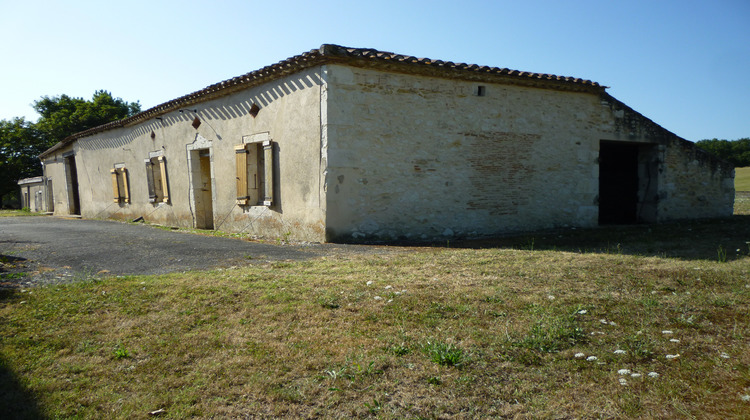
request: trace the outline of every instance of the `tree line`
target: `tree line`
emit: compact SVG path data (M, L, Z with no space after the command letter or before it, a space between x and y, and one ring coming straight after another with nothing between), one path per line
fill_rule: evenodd
M723 140L715 139L709 139L697 141L696 145L702 149L716 156L732 163L736 167L746 167L750 166L750 138L745 138L734 140Z
M21 179L42 175L42 167L38 158L40 154L58 142L71 135L94 127L134 115L142 110L139 102L128 102L112 96L110 92L99 90L93 94L91 101L64 95L53 97L45 96L34 102L31 106L41 115L36 122L27 121L24 117L15 117L9 120L4 119L0 120L0 203L16 195L18 191L17 182Z

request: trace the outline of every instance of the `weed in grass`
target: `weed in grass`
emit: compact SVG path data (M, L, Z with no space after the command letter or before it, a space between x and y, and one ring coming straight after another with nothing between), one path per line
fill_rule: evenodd
M381 402L376 399L372 399L374 400L370 403L366 402L364 404L370 414L376 414L381 411L383 407L382 406Z
M661 304L661 302L655 296L651 295L645 295L640 301L641 305L645 308L653 309L654 308L658 308Z
M572 346L586 341L587 337L583 329L579 324L574 311L572 314L554 315L550 315L542 314L540 319L534 323L527 335L516 341L516 345L532 350L550 353L566 349Z
M346 374L347 368L348 367L343 367L339 369L334 369L326 370L325 372L331 379L334 382L341 377L342 377Z
M627 350L625 354L627 356L627 360L633 363L638 363L650 361L654 358L656 350L655 351L656 343L652 340L647 338L642 335L638 335L634 336L630 336L625 338L624 346Z
M497 304L504 304L505 302L503 298L499 296L495 295L490 295L492 296L487 296L483 299L486 303Z
M700 328L700 321L704 318L699 314L689 314L682 312L677 317L672 319L674 323L680 326L690 328Z
M98 348L98 346L91 340L84 340L80 342L79 342L76 348L76 351L85 354L91 355L95 353Z
M432 302L426 314L428 317L440 319L446 319L455 318L459 315L456 314L457 308L450 305L445 304L441 302Z
M450 366L459 367L466 363L466 357L462 349L452 343L433 341L427 341L424 346L423 349L426 355L435 363L445 366Z
M621 396L618 405L622 413L626 415L629 418L637 418L642 416L643 412L643 406L642 401L640 395L635 394L631 392L624 392Z
M394 345L389 348L389 351L393 354L397 356L404 356L410 353L411 349L405 343L401 343L401 344Z
M717 248L717 261L721 263L726 263L727 261L727 252L725 248L721 245Z
M427 380L427 382L428 384L438 386L442 384L442 381L440 377L436 376L430 376Z
M485 313L493 317L498 318L504 318L508 316L508 313L506 312L496 311L490 310Z
M129 351L125 348L123 344L119 343L117 346L113 351L113 355L116 361L117 360L124 359L130 357L130 355Z
M537 351L531 349L515 346L509 346L511 347L504 348L501 356L501 360L518 363L524 366L541 366L543 363L543 359Z
M356 369L356 373L359 377L363 377L370 376L383 373L383 371L375 368L375 363L376 362L372 361L364 367L355 361L353 365Z
M15 273L0 273L0 279L11 280L16 280L21 279L27 277L28 273L17 272Z
M611 254L618 255L622 255L623 251L622 244L618 243L613 247L611 247L609 243L607 246L606 253Z
M102 281L96 275L93 269L85 268L79 272L74 273L71 279L71 283L79 283L95 281Z
M713 305L720 308L726 308L730 307L735 303L731 300L723 297L718 297L713 301Z
M317 304L326 309L337 309L340 307L339 298L338 296L331 294L327 294L320 296L318 296L316 300Z
M301 403L304 398L300 391L297 387L291 386L286 386L282 385L277 385L271 388L269 392L274 399L279 402Z

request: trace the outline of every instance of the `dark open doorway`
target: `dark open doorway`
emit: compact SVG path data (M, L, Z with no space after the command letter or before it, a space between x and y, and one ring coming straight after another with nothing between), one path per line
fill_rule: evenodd
M656 222L656 177L658 161L656 154L656 146L651 144L641 144L607 141L600 142L599 166L599 224L629 224L641 222Z
M75 215L80 215L81 213L80 207L79 188L75 158L73 154L68 155L64 155L65 163L67 187L68 187L68 195L69 213Z

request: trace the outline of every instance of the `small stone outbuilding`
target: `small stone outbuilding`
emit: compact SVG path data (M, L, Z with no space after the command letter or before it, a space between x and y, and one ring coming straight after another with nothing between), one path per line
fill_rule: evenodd
M47 212L51 210L51 201L48 194L51 190L47 187L45 177L42 176L38 177L26 178L18 181L20 192L21 208L27 208L33 212Z
M83 218L143 219L161 224L311 241L385 240L483 236L515 231L730 216L734 205L733 167L663 128L606 93L605 87L588 80L421 58L368 49L327 45L148 109L132 117L69 136L41 155L47 181L54 185L54 214L80 214Z

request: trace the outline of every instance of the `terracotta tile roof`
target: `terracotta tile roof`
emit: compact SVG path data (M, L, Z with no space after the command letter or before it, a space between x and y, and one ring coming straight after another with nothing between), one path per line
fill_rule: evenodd
M405 55L371 49L365 49L349 48L325 43L320 49L321 53L328 56L367 60L375 62L387 62L412 65L419 65L424 68L429 67L446 71L461 71L465 77L471 73L489 75L500 75L513 77L521 79L534 79L561 82L604 89L598 83L583 79L546 74L521 71L511 69L476 65L477 64L455 63L451 61L436 60ZM407 71L412 72L419 72L414 66Z
M69 136L40 155L40 159L80 138L86 137L97 133L141 122L181 108L220 97L264 83L321 64L333 63L405 73L457 79L512 84L561 90L603 93L605 87L589 80L501 68L416 57L371 49L346 47L330 44L324 44L320 48L312 50L240 76L219 82L203 89L161 104L128 118L99 126Z

